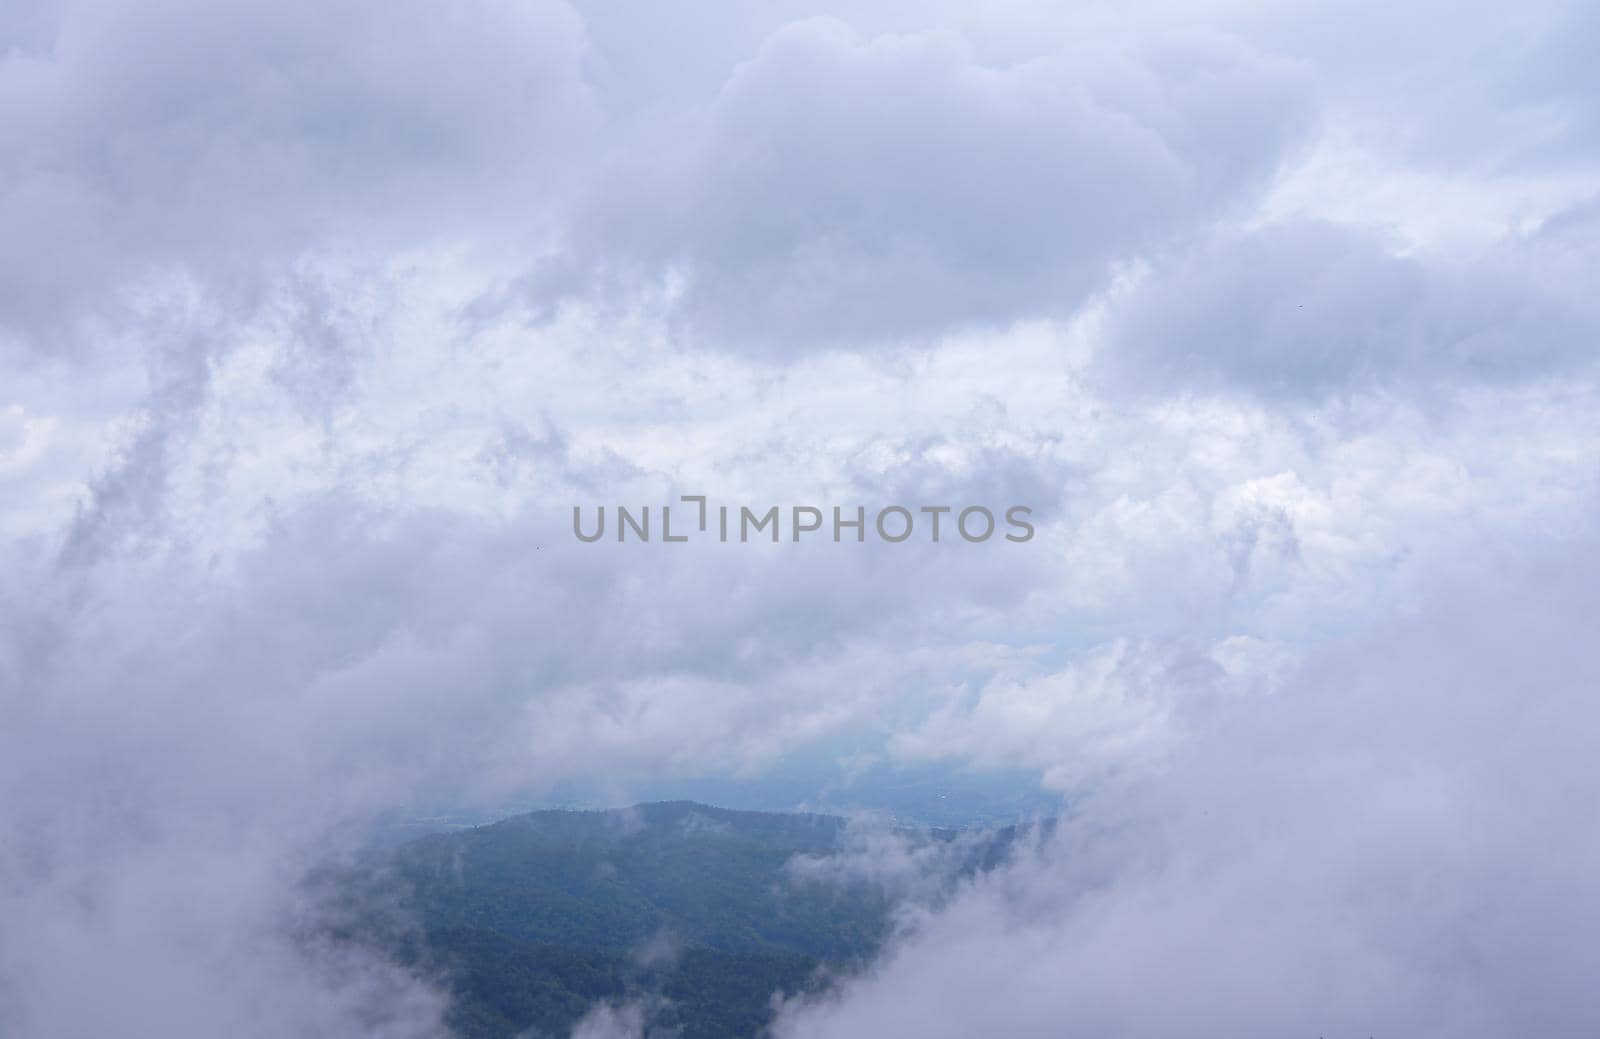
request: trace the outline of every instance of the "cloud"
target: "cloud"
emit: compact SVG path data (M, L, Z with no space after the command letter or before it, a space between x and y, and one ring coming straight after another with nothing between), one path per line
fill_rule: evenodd
M1509 237L1473 255L1401 254L1375 232L1324 224L1294 223L1218 233L1159 265L1121 301L1106 344L1104 363L1124 384L1158 389L1235 387L1270 395L1313 395L1407 382L1420 389L1439 384L1508 384L1592 366L1600 320L1584 276L1592 236L1563 232L1563 226L1591 219L1585 207L1561 212L1530 234Z
M288 897L284 877L272 874L297 867L280 857L280 848L253 842L225 850L201 834L169 834L157 845L129 849L115 831L87 835L99 846L92 861L80 855L36 864L44 878L17 891L18 876L8 870L0 910L7 922L8 939L0 943L0 1022L11 1035L44 1037L123 1032L177 1035L229 1034L247 1037L366 1035L411 1039L440 1039L445 998L379 957L295 929L309 911L303 901Z
M785 866L792 884L815 885L841 890L869 890L881 896L892 911L893 921L898 928L913 927L928 913L945 904L964 879L1006 860L1033 839L1031 831L996 831L980 828L959 832L922 830L895 825L893 819L880 813L864 812L849 816L836 849L824 855L804 854L794 856Z
M676 1035L676 1031L648 1027L647 1023L659 1010L658 1001L646 1000L635 1000L621 1003L601 1003L590 1009L575 1025L571 1033L571 1039L650 1039L655 1036Z
M638 150L615 164L577 227L576 255L591 271L552 272L533 282L539 292L556 292L600 278L624 287L670 283L666 310L688 335L739 350L782 351L912 339L956 327L1067 312L1105 281L1107 266L1225 211L1260 186L1309 122L1304 77L1293 65L1217 36L1160 38L1125 50L1085 47L1010 65L988 65L956 32L938 31L866 37L836 19L811 19L784 26L731 75L707 110L690 122L686 143Z
M1532 704L1588 717L1558 691L1587 671L1575 618L1525 630L1534 590L1366 646L1313 655L1421 598L1466 562L1575 534L1590 525L1600 443L1588 284L1596 237L1581 65L1521 47L1494 72L1458 57L1463 41L1495 39L1482 12L1424 19L1438 33L1327 44L1314 14L1067 14L1022 5L1005 18L926 5L886 5L812 19L806 5L668 16L549 4L8 5L0 15L0 1024L31 1038L105 1028L173 1035L429 1035L438 1023L438 994L359 954L309 941L327 909L303 891L305 871L346 852L376 819L414 804L492 804L574 782L625 798L644 779L740 780L805 754L1020 766L1076 800L1099 791L1083 840L971 888L837 1008L794 1008L794 1026L850 1028L946 970L1008 994L1023 1032L1046 1020L1033 988L1108 1020L1137 1013L1119 971L1209 969L1236 1018L1260 1009L1231 964L1264 962L1278 1002L1259 1021L1296 1025L1369 979L1388 1019L1421 1026L1424 976L1458 1016L1437 1023L1539 1025L1584 953L1538 896L1587 911L1561 861L1584 862L1582 802L1557 787L1562 734L1536 713L1508 768L1522 815L1475 762L1501 760L1483 730L1448 723L1496 713L1523 668L1549 661ZM694 492L735 504L1031 504L1039 535L1030 545L579 545L567 534L571 505L672 502ZM1446 938L1453 921L1486 919L1509 943L1527 926L1579 948L1568 962L1530 954L1553 998L1540 1000L1531 974L1494 958L1475 1007ZM1525 143L1408 134L1441 101L1484 113L1485 127L1553 113ZM921 860L863 848L897 890L913 888ZM1558 11L1517 15L1543 48L1566 38ZM1449 71L1426 96L1389 87L1396 70ZM1446 880L1432 910L1396 895L1413 875ZM1424 827L1416 836L1378 811L1388 797ZM1526 869L1509 852L1514 837L1549 854ZM965 973L940 958L938 934L978 967ZM1202 955L1240 920L1235 957ZM1349 697L1316 678L1318 666L1345 676ZM1204 1010L1197 980L1173 1007ZM1313 660L1279 689L1284 661Z
M1105 789L1158 772L1188 736L1195 715L1211 710L1219 699L1249 695L1270 687L1279 662L1273 647L1242 637L1214 647L1121 641L1078 653L1061 670L1018 666L1018 673L997 675L973 695L953 696L913 729L897 733L889 746L904 758L948 757L992 766L1021 765L1039 770L1042 785L1067 793Z
M213 7L182 2L64 4L0 58L0 103L5 106L0 154L7 168L0 209L7 231L0 249L0 317L13 336L69 344L70 322L175 271L204 280L246 306L257 289L254 271L316 247L403 249L504 224L503 207L517 207L531 234L597 115L578 70L583 51L581 24L561 3L476 3L448 8L343 1L329 5L286 4Z
M449 267L351 303L343 327L372 327L385 351L352 351L352 375L327 382L280 377L296 315L220 323L233 345L206 362L179 350L118 458L60 521L6 546L0 657L0 783L6 790L8 919L23 922L1 939L22 1012L45 1036L90 1012L65 1000L77 945L126 927L95 963L108 972L143 943L158 992L204 989L242 1015L256 996L222 983L255 950L272 961L262 983L307 996L293 1005L337 1035L393 980L378 963L325 973L314 953L274 932L275 921L319 918L295 880L380 815L410 803L482 803L571 781L607 784L621 801L642 777L750 775L835 739L887 745L904 757L1024 765L1062 788L1167 762L1228 668L1226 636L1243 629L1302 639L1370 614L1375 596L1405 602L1407 576L1451 566L1465 547L1581 512L1592 477L1572 468L1594 437L1580 388L1418 426L1405 406L1379 402L1350 425L1223 402L1135 405L1086 393L1060 331L958 339L920 356L815 357L785 372L716 354L717 381L689 378L680 353L586 351L591 325L534 338L499 326L464 334L452 324ZM1074 481L1032 546L589 546L566 534L571 501L600 493L631 503L701 488L752 501L866 496L877 472L896 493L991 499ZM216 931L174 912L178 895L146 886L212 869L235 872ZM176 998L126 1005L123 1018L181 1034L199 1027ZM505 468L507 414L538 430ZM424 988L405 998L423 1035L436 1004ZM25 959L36 927L50 934L50 958ZM1273 620L1279 595L1300 596L1299 615ZM682 440L665 444L662 399ZM1297 557L1277 551L1287 523Z
M1195 1034L1281 1035L1289 1031L1455 1036L1583 1033L1597 1024L1585 980L1596 964L1590 935L1600 908L1588 876L1597 852L1594 810L1581 795L1596 779L1586 746L1600 721L1584 678L1593 652L1584 619L1594 607L1595 545L1586 540L1549 555L1483 566L1446 581L1426 607L1368 635L1318 652L1272 696L1223 702L1170 764L1138 785L1093 792L1038 856L976 882L837 997L791 1004L777 1034L808 1037L913 1032L926 1035Z

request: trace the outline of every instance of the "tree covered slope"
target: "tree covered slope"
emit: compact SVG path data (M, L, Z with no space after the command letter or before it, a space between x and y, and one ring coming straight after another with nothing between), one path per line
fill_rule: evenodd
M465 1039L538 1035L565 1036L585 1012L600 1002L634 1002L658 1029L692 1039L757 1035L771 1018L774 994L814 991L836 973L856 968L872 955L889 933L897 892L865 872L796 869L796 865L837 862L850 853L853 834L844 820L833 816L732 811L688 802L669 802L605 812L542 811L467 830L424 837L395 850L383 871L416 927L385 935L397 959L439 978L452 994L451 1026ZM945 830L895 831L895 846L931 848L950 881L988 867L1005 855L1016 833L1008 828L975 839Z

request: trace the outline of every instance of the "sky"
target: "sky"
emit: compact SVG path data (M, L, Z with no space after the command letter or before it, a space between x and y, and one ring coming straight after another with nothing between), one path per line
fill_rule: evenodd
M803 763L845 802L874 809L871 777L897 769L1002 776L1070 821L1018 862L913 913L878 961L830 995L783 1004L778 1036L1576 1035L1600 1032L1600 824L1597 671L1600 293L1600 11L1592 5L918 2L643 5L533 0L19 2L0 8L0 1034L439 1037L443 996L388 964L307 937L326 913L301 878L416 810L542 802L575 788L618 806L673 782L734 804ZM769 543L579 541L571 510L680 504L681 494L735 506L1031 508L1027 542L813 537ZM590 1037L638 1032L638 1014L608 1006L583 1024Z

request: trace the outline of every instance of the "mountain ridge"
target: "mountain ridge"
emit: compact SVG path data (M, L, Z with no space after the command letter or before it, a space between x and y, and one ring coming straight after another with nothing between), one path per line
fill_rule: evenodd
M565 1035L587 1009L603 1001L644 1000L656 1025L690 1039L758 1035L771 1020L774 996L820 991L835 977L862 969L891 933L899 894L856 861L870 835L877 853L923 852L948 884L991 868L1007 856L1021 831L1016 827L973 831L896 825L826 814L754 811L679 800L642 803L619 809L542 809L463 829L422 836L387 852L368 878L386 877L388 892L415 927L382 939L397 962L436 979L452 996L449 1025L461 1039L506 1039L527 1034ZM797 863L838 867L808 872Z

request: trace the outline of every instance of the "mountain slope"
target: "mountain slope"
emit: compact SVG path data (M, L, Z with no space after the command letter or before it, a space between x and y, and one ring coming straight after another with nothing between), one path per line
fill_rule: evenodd
M486 1039L533 1034L565 1035L586 1009L601 1001L642 1000L654 1024L690 1039L757 1035L770 1018L773 994L811 990L870 959L889 932L895 897L889 888L849 869L829 871L825 882L792 867L797 855L812 863L848 856L853 833L844 820L831 816L733 811L687 802L667 802L605 812L542 811L463 831L424 837L396 850L385 868L420 930L387 939L402 962L439 977L453 994L452 1027L465 1039ZM894 845L954 852L936 858L951 882L1002 859L1017 833L1009 828L973 838L950 830L891 831Z

